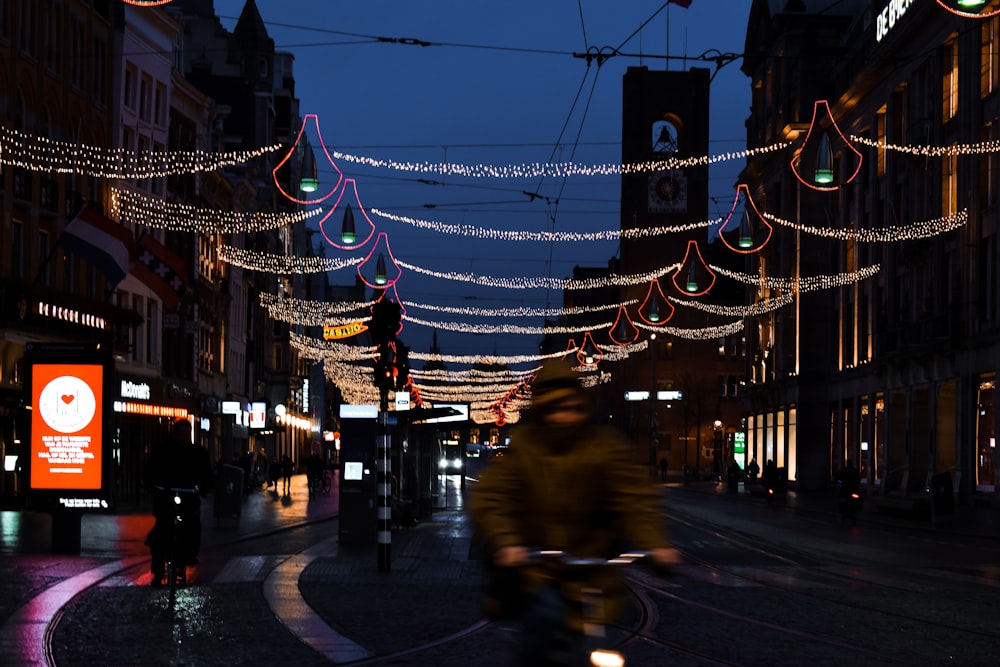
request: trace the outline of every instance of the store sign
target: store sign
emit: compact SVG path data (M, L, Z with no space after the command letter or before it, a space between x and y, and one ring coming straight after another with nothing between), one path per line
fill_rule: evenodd
M249 427L252 428L262 429L266 427L266 403L262 402L254 402L250 404L249 419Z
M323 338L327 340L345 338L353 336L365 331L368 329L367 325L360 321L338 326L325 325L323 329Z
M151 400L151 388L149 384L145 383L135 383L128 380L121 380L120 387L120 397L126 399L147 400Z
M912 5L915 0L889 0L880 12L876 15L876 41L881 42L884 37L893 29L901 18Z
M26 384L26 402L31 408L28 471L29 488L34 498L41 506L52 505L74 508L106 507L110 496L110 449L104 445L109 440L111 405L108 388L111 383L111 355L95 346L87 346L28 344L26 351L28 378Z

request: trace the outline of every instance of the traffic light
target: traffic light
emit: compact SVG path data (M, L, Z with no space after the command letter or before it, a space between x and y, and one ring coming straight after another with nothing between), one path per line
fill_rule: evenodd
M394 390L395 380L395 369L394 364L395 360L394 347L392 343L386 341L379 344L375 359L374 370L374 384L380 391L387 392Z
M373 341L378 344L386 343L395 340L401 324L402 310L399 304L390 300L383 296L371 308L372 315L369 328Z
M401 340L397 340L396 351L395 366L396 370L395 387L396 391L400 391L404 390L409 378L409 369L408 354L410 350L407 346L403 344Z

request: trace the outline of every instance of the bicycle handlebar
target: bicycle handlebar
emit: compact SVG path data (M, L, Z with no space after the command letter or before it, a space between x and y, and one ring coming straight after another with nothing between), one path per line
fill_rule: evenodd
M579 557L560 550L533 549L529 551L529 558L533 560L554 559L571 566L588 567L595 567L607 565L626 565L642 559L649 555L649 551L641 551L625 552L611 558L593 557Z
M164 491L179 495L187 494L198 495L200 494L200 489L196 486L190 488L182 487L167 487L159 485L154 485L154 489L158 491Z

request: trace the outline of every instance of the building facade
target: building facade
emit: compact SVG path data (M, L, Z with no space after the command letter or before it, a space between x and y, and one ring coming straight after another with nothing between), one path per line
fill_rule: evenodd
M996 498L996 374L1000 362L996 224L998 177L997 135L1000 122L1000 18L960 16L941 3L844 2L840 3L754 1L748 26L744 68L754 87L747 146L758 149L787 141L789 150L764 152L749 159L742 179L775 226L773 239L747 266L764 277L753 298L759 304L791 297L791 303L748 321L747 401L749 449L760 459L773 459L803 491L824 487L848 458L858 462L875 504L939 512L954 505L993 504ZM998 2L989 2L979 12L997 14Z

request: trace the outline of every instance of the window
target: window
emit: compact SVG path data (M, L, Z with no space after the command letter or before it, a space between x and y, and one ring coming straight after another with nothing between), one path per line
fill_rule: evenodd
M958 104L958 41L953 36L942 48L942 121L947 122L956 116Z
M273 346L273 369L278 370L283 368L283 343L275 343Z
M39 230L38 235L38 257L40 269L36 280L45 286L50 286L50 277L51 273L49 259L50 244L49 239L49 233L44 230Z
M158 349L157 348L159 325L155 301L151 299L146 301L145 327L146 337L146 355L145 362L149 364L157 364L159 359Z
M33 55L35 50L34 35L34 25L35 27L34 15L36 0L20 0L19 4L18 13L20 15L19 30L21 51L28 55Z
M45 51L44 56L47 67L54 72L59 73L61 69L60 64L61 49L62 45L61 32L61 8L57 5L49 8L49 15L45 27Z
M887 108L884 104L877 112L875 118L876 139L879 145L876 158L877 168L877 177L882 178L885 174L885 158L886 152L884 146L886 142L886 116Z
M154 112L154 121L156 125L163 126L166 124L166 88L163 84L157 83L155 90L153 114Z
M71 85L79 88L83 88L83 64L85 59L84 52L84 29L82 21L79 17L74 15L70 19L68 52L69 54L69 78Z
M94 100L101 104L105 104L107 100L107 45L104 39L95 36L93 44L93 56L92 63L93 71L91 88Z
M1000 175L1000 156L995 152L988 152L979 157L980 177L979 190L981 208L993 207L997 202L997 185L996 180ZM998 118L983 126L981 136L982 142L997 142L1000 138L1000 132L998 132Z
M127 64L124 76L123 100L126 107L135 111L136 105L136 85L137 73L135 68Z
M954 154L942 157L942 197L941 216L950 216L956 214L958 207L957 198L958 198L957 165L958 159L957 155Z
M146 331L149 326L149 321L143 320L139 327L131 327L130 331L133 338L131 346L132 360L141 362L144 358L146 353L146 344L147 340ZM135 313L140 314L144 313L144 299L138 295L133 295L133 309Z
M23 223L18 220L13 220L11 227L11 248L10 275L16 278L24 278L23 238Z
M149 122L152 118L152 99L153 85L151 77L143 73L140 81L139 98L139 113L141 120Z
M980 81L980 95L985 97L996 89L1000 78L1000 33L1000 17L996 16L983 20L981 28Z

